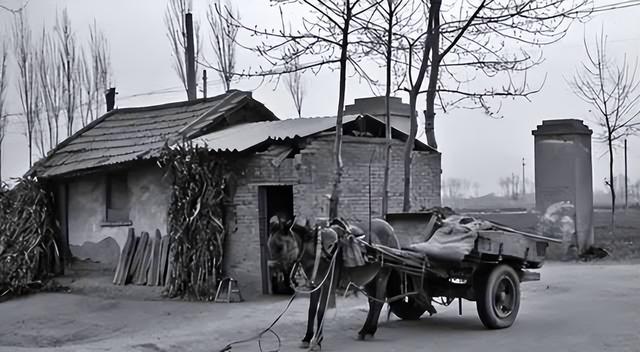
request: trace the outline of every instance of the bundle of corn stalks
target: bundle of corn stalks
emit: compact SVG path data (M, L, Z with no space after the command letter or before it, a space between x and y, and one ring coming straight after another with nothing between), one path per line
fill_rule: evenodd
M54 237L58 230L53 211L51 194L46 191L39 182L33 179L22 179L13 189L9 190L4 186L0 186L0 301L4 297L24 294L43 286L45 281L53 274L61 271L60 253Z
M160 158L161 165L167 168L173 180L171 204L169 210L169 234L171 242L169 262L171 268L170 275L167 279L165 294L170 297L178 297L200 300L213 300L218 282L222 277L223 246L226 232L223 223L224 215L223 206L227 176L224 162L204 149L195 147L189 143L172 149L167 148Z

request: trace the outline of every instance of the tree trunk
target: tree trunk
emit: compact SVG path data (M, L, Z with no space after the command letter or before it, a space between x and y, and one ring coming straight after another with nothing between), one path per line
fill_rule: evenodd
M414 147L416 134L417 134L417 119L416 112L417 92L413 91L410 94L410 132L405 144L404 155L404 175L403 212L409 212L411 207L410 200L411 178L411 161L412 163L411 153Z
M32 144L33 138L32 133L28 133L28 140L29 138L28 144L29 162L29 163L30 168L33 164L32 163Z
M343 28L341 49L340 64L339 87L339 98L336 119L336 131L334 148L335 173L334 177L329 207L329 219L338 218L339 197L341 177L343 170L343 165L341 156L342 144L342 135L343 131L342 126L344 111L344 105L346 85L346 74L349 26L351 18L351 5L347 0L346 7L347 12L345 18L345 23Z
M434 16L433 21L433 34L430 39L431 39L430 48L431 46L431 63L429 77L429 81L426 99L425 133L429 130L427 128L428 121L435 121L435 103L436 93L440 63L439 40L439 27L440 23L439 16Z
M432 48L433 36L438 37L440 8L441 0L431 0L431 6L429 9L429 13L427 33L425 40L422 58L422 63L415 82L412 84L412 88L409 93L410 99L410 132L405 144L404 157L404 183L403 206L403 212L407 212L411 209L410 198L411 152L414 147L417 130L416 102L426 73L430 51Z
M614 179L614 171L613 167L614 165L613 142L611 138L611 134L609 134L608 142L609 156L609 187L611 195L611 234L613 235L615 232L615 213L616 197Z

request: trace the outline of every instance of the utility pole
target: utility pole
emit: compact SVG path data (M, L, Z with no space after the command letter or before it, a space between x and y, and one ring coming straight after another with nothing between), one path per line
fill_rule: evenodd
M625 212L628 207L628 169L627 148L627 139L625 139L624 142L624 167L625 173L624 177L625 177L624 183L625 187Z
M205 70L203 70L203 78L202 76L203 82L203 98L207 99L207 71Z
M525 158L522 158L522 190L523 198L524 198L526 194L525 185Z
M195 59L194 39L192 13L186 13L185 16L186 43L185 62L186 69L187 89L188 100L193 100L197 99L196 84Z

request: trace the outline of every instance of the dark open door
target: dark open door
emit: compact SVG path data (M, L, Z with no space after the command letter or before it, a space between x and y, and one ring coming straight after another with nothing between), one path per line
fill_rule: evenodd
M293 218L293 186L279 186L261 186L258 188L259 222L260 244L260 260L261 266L262 288L263 294L290 294L290 287L288 281L288 273L274 272L270 272L268 265L269 254L267 244L269 236L269 220L273 215L283 216L289 219Z
M270 294L270 285L268 263L268 248L267 250L268 228L267 187L261 185L258 189L258 204L259 220L260 254L261 277L262 285L262 294Z

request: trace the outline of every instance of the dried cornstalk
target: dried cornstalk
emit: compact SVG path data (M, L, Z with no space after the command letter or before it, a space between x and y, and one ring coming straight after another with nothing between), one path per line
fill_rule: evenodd
M166 149L160 158L161 165L167 168L169 174L173 177L172 196L169 212L169 234L171 242L170 257L171 274L167 279L165 294L170 297L178 297L200 300L213 300L218 282L222 276L223 247L226 231L223 225L224 213L223 202L225 195L227 175L224 162L204 149L188 144L171 149Z
M23 179L11 191L0 185L0 301L9 296L21 295L41 286L53 274L61 271L61 265L59 251L55 239L58 229L53 210L51 194L38 182L32 179Z

